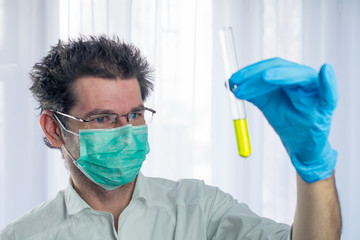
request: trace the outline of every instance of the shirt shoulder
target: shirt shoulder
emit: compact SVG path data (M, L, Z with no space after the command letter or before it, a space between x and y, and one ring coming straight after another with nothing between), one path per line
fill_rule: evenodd
M245 238L252 239L287 239L289 234L290 229L288 225L277 223L269 219L261 217L251 211L246 204L240 203L229 194L224 192L218 188L205 184L204 181L192 179L183 179L178 181L174 181L158 178L152 178L146 177L144 183L144 189L148 189L148 199L152 205L160 206L175 209L176 214L189 217L182 219L177 216L176 229L189 229L193 226L197 226L197 229L203 229L208 239L241 239ZM187 227L180 228L180 224L185 224Z
M217 187L207 185L203 180L191 179L182 179L175 181L159 178L144 177L144 181L142 181L146 197L144 198L152 205L167 208L175 208L179 206L183 206L186 208L191 209L195 206L201 210L204 219L210 220L214 215L224 213L233 207L236 206L247 209L247 205L240 203L229 194L224 192Z
M53 232L55 227L59 228L60 225L64 224L67 217L66 209L64 199L64 191L60 191L55 198L47 201L34 208L4 228L0 233L0 239L39 239L45 239L47 235Z
M146 198L148 200L155 204L174 205L183 204L181 205L198 204L203 204L204 200L208 200L217 195L219 191L218 187L213 187L205 184L204 181L195 179L181 179L176 181L160 178L144 177L145 179L144 188L149 190L148 191ZM228 194L224 194L224 196Z

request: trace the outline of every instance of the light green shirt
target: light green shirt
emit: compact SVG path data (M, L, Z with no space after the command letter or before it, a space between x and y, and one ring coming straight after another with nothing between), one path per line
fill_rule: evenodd
M150 239L154 240L169 239L185 240L218 239L289 239L290 226L283 224L278 224L271 220L257 216L244 204L240 204L229 195L221 191L217 188L205 185L203 181L195 180L181 180L177 182L158 178L151 178L145 177L139 173L131 202L122 213L119 218L118 233L114 227L114 222L111 214L94 210L79 196L70 184L66 190L60 191L55 198L42 204L8 226L0 234L0 240L10 239L27 240L74 239L78 240L83 239L89 240L94 239L118 239L135 240Z

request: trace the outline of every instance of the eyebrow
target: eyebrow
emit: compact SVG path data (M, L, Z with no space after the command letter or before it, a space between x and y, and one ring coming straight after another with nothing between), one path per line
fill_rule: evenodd
M95 108L97 109L94 109L89 112L88 112L84 115L84 119L85 119L93 115L111 114L113 114L120 115L111 110L107 109ZM142 109L146 108L145 107L143 103L140 104L130 109L130 112Z

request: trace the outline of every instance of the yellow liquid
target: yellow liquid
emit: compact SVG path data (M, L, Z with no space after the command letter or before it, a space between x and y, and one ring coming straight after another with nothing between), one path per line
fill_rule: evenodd
M242 157L248 157L251 153L251 149L248 131L246 119L238 119L234 120L234 123L236 138L238 150L239 155Z

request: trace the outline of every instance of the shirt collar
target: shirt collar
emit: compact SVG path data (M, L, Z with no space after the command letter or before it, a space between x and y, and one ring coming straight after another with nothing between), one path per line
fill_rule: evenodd
M141 198L149 201L150 199L149 184L146 177L140 172L139 173L137 177L135 188L133 193L132 200L139 198Z
M67 211L69 215L73 215L87 208L91 209L91 208L78 194L75 190L73 186L71 179L68 186L65 191L65 200ZM150 195L148 182L145 176L140 172L139 173L136 180L135 188L133 193L132 200L139 198L149 201Z
M75 190L74 188L71 180L69 180L69 184L65 191L65 202L68 214L71 215L73 215L79 212L84 209L89 208L91 208L78 194Z

